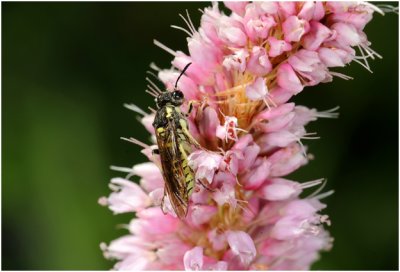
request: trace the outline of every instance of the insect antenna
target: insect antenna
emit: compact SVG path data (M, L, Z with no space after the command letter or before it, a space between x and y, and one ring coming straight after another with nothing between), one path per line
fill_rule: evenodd
M181 77L192 63L188 63L184 68L179 76L176 81L175 85L175 89L177 89L177 85L179 81L179 80Z

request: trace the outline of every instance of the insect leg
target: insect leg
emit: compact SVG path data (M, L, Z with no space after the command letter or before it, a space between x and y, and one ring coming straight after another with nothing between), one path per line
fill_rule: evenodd
M184 114L186 118L187 117L188 117L192 111L193 110L193 106L196 102L198 104L202 103L196 100L190 100L188 104L188 109L186 113Z
M165 205L165 197L167 196L165 192L164 193L164 194L162 198L161 205L161 209L163 213L163 214L167 214L167 211Z
M185 115L187 118L189 116L193 109L193 105L194 101L192 100L190 100L188 106L188 110L186 114Z
M197 180L199 183L201 185L207 190L211 192L215 192L216 190L211 188L205 184L202 180L198 179L200 180Z
M188 128L186 120L182 119L179 119L179 123L184 136L189 143L193 145L198 149L203 149L202 147L197 141L190 133L188 129Z

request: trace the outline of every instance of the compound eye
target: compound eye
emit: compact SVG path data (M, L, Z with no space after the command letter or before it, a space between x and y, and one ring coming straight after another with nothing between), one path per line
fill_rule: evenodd
M184 98L184 96L182 92L180 91L174 91L172 94L173 99L178 100L180 100Z

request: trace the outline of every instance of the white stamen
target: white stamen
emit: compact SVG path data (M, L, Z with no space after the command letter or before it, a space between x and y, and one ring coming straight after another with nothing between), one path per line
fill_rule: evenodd
M109 186L110 189L115 192L115 191L119 191L120 189L121 188L117 185L110 183Z
M399 14L399 8L391 5L381 4L377 4L379 5L375 5L380 8L383 12L388 13L392 12L396 14Z
M357 4L364 5L369 7L378 13L382 15L386 15L385 14L379 7L367 2L359 1L358 0Z
M160 93L162 93L162 92L158 87L150 78L146 77L146 81L147 81L154 87L153 91Z
M327 183L327 179L324 179L323 182L320 187L316 189L313 193L306 197L307 198L312 198L314 197L323 190Z
M110 169L115 171L127 173L131 173L133 170L132 168L122 167L114 166L110 166Z
M341 73L331 71L330 73L332 76L336 76L345 80L351 80L354 78Z
M328 191L319 195L318 195L313 198L319 200L327 197L333 194L334 192L334 190L329 190L331 191Z
M153 40L154 44L164 50L169 53L175 57L176 56L176 52L169 48L163 44L156 40Z
M301 141L302 140L298 139L297 142L300 146L302 150L301 150L304 157L307 158L306 148L305 147Z
M158 95L153 92L150 91L146 89L145 92L153 96L153 97L157 97Z
M383 58L383 57L371 48L369 46L362 44L361 43L361 47L367 52L368 52L368 54L374 55L381 59Z
M299 139L308 139L306 140L321 139L319 138L321 137L317 136L312 137L312 135L316 135L317 133L315 132L311 132L313 133L307 133L300 137L302 138Z
M363 59L365 64L364 68L366 66L367 68L366 69L372 72L370 69L370 67L367 59L370 57L370 58L374 59L374 56L368 52L367 51L368 56L365 56L364 52L361 46L360 45L356 46L358 47L360 52L362 56L358 58ZM361 62L358 62L356 58L355 60L356 62L361 64Z
M319 118L337 118L339 115L339 113L333 111L339 110L337 109L341 108L338 106L336 107L335 107L329 110L318 112L316 112L315 116Z
M320 184L326 179L322 178L320 179L319 179L311 181L305 182L300 184L300 187L303 189L310 188Z
M150 148L150 146L134 138L130 137L129 139L127 138L121 137L120 139L133 143L140 146L144 148Z
M123 106L130 110L131 110L144 116L148 115L147 113L140 108L134 104L124 104Z
M354 63L355 62L359 64L363 67L368 71L371 73L373 73L373 72L368 66L357 59L354 59ZM368 63L366 60L365 63Z
M192 26L186 18L181 14L179 14L179 15L183 20L186 24L189 29L192 33L193 35L196 31L194 27L192 27Z
M160 82L163 83L156 74L151 71L147 71L145 72L151 75ZM158 68L157 65L156 68ZM151 66L150 68L152 68Z
M129 229L129 225L127 224L118 224L116 227L119 229Z
M191 26L194 31L193 33L197 32L196 31L193 23L190 17L190 15L187 9L186 8L186 12L188 20Z
M191 37L194 35L187 30L182 27L177 26L175 25L171 25L171 28L177 29L182 31L187 34Z
M157 97L160 93L153 88L152 86L148 85L145 86L149 89L147 90L149 90L153 92Z
M154 96L158 96L159 94L152 86L148 85L145 87L149 88L144 91L151 92Z
M156 64L152 62L149 66L150 68L158 72L162 71L161 70L161 68L159 68Z
M152 113L156 113L157 111L153 108L149 106L148 108Z

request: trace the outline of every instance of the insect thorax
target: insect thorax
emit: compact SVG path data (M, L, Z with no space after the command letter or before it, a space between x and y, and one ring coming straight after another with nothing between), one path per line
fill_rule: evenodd
M177 124L179 124L179 120L181 117L181 111L179 107L168 104L157 110L153 124L153 127L156 129L160 127L164 127L168 125L168 121L173 121Z

